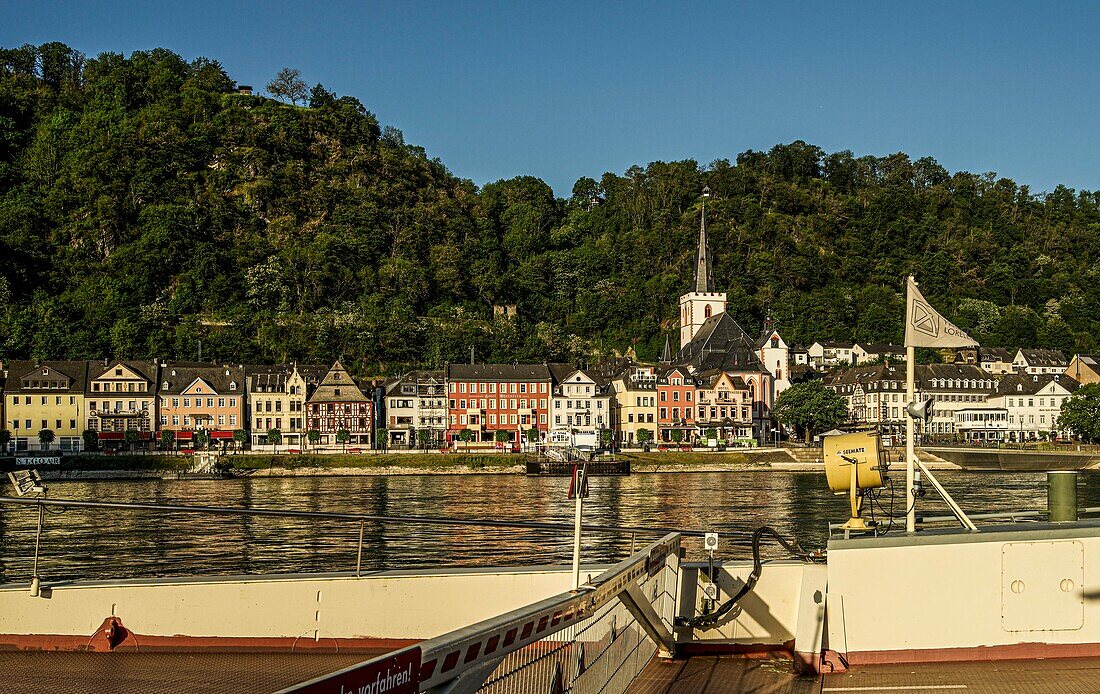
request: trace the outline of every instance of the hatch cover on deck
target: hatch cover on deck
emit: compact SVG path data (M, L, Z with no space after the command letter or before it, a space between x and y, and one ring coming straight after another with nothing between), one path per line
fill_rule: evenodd
M1077 541L1052 541L1048 542L1019 542L1005 543L1002 548L1001 602L1003 630L1011 632L1065 630L1074 630L1082 627L1084 617L1083 584L1083 544Z

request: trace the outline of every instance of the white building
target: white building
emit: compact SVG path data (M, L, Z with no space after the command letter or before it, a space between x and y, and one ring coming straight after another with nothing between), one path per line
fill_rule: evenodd
M1031 441L1050 437L1054 434L1065 436L1070 433L1057 425L1062 402L1081 386L1078 382L1067 376L1046 374L1020 374L1008 375L998 383L996 392L989 397L988 404L1007 410L1007 441Z
M840 366L848 366L856 364L854 352L855 344L844 342L815 342L807 348L809 360L818 370Z
M245 379L248 396L247 413L247 427L251 432L251 444L254 450L274 450L303 449L308 447L305 406L306 400L327 369L319 365L293 365L250 365L244 367ZM272 429L280 431L281 443L276 447L267 445L267 433Z
M954 411L956 433L967 442L985 441L992 442L1001 442L1007 440L1008 424L1008 410L1002 407L986 404L962 408Z
M1019 349L1012 362L1014 371L1018 373L1037 374L1064 374L1069 361L1060 350L1038 349Z
M905 355L905 348L889 343L879 343L863 342L852 345L852 355L856 365L869 364L878 361L904 361Z
M443 371L416 370L387 383L385 401L386 410L385 417L389 445L412 448L421 447L435 448L445 446L445 434L448 428L447 397Z
M770 317L765 322L764 330L756 343L756 350L762 365L772 374L772 402L791 385L790 374L791 366L790 349L777 330L773 329Z
M612 428L612 393L608 383L596 377L594 373L565 364L549 364L554 380L553 394L551 400L550 431L569 434L594 433L598 436L601 432Z

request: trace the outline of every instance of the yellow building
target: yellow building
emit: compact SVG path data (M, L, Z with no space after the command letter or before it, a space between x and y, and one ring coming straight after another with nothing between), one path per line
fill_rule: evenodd
M85 427L85 389L87 382L88 363L84 361L64 361L50 362L16 361L7 365L4 395L5 428L11 432L15 451L40 450L44 449L71 452L83 450L82 433ZM44 445L40 443L40 433L45 431L52 433L52 441Z
M611 380L612 407L612 427L619 438L620 445L633 447L640 444L638 432L643 429L649 430L649 440L656 441L658 428L657 417L657 371L654 366L631 364L617 377Z
M85 398L85 409L86 428L95 431L103 449L118 449L126 445L125 440L126 431L137 431L138 447L147 448L152 439L155 420L157 366L154 362L138 361L102 361L88 363L88 388Z

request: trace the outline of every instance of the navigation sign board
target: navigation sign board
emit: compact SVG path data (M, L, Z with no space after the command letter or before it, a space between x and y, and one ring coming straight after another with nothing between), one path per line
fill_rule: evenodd
M419 693L421 658L421 650L419 646L414 646L375 658L334 673L282 690L299 694L415 694Z

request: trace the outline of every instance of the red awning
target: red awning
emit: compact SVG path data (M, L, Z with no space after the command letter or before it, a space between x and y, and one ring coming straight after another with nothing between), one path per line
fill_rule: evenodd
M193 439L193 431L175 431L175 440L189 440Z
M124 440L124 432L99 432L98 437L99 440Z
M233 431L220 431L216 430L210 432L210 439L233 439Z

